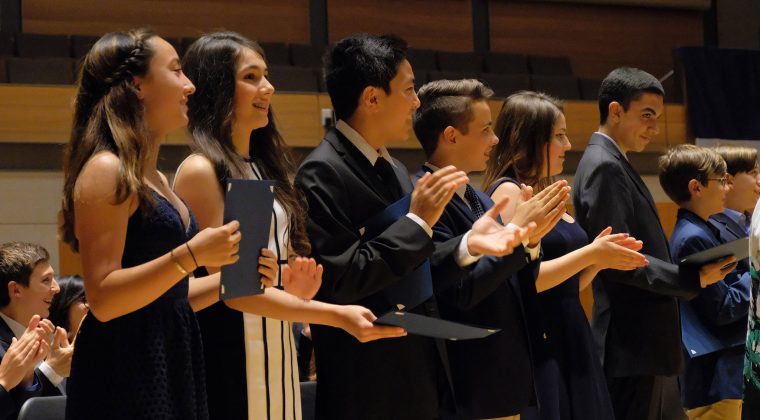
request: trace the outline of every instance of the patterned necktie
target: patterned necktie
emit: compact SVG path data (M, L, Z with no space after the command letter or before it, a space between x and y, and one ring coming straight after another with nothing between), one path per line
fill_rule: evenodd
M386 188L391 195L391 200L394 201L402 197L402 191L397 177L390 163L386 159L381 156L376 161L374 167Z
M477 195L472 187L468 184L466 186L464 196L469 204L472 211L476 218L479 218L484 215L484 210Z

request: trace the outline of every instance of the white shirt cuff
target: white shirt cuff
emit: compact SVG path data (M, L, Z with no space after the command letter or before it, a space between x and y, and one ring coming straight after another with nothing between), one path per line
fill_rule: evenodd
M64 378L55 372L55 370L44 360L38 367L39 369L47 378L54 386L58 387Z
M405 215L412 220L425 230L428 236L432 238L433 234L432 228L421 218L417 215L413 213L410 212Z
M476 255L474 256L470 254L467 243L468 238L471 231L469 231L463 235L458 247L455 258L457 265L461 267L465 267L474 263L478 261L483 255Z

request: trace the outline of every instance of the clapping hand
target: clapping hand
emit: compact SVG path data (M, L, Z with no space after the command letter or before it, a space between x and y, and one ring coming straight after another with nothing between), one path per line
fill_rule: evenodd
M500 213L507 205L509 200L507 196L499 201L481 217L474 223L467 239L468 252L472 255L483 255L502 256L511 254L516 246L521 244L523 239L529 236L536 226L534 222L527 223L527 226L521 227L511 224L504 226L497 221L497 218Z
M297 257L287 265L283 266L282 278L283 280L283 286L285 291L303 299L312 299L319 289L322 283L323 267L321 264L317 264L313 258Z

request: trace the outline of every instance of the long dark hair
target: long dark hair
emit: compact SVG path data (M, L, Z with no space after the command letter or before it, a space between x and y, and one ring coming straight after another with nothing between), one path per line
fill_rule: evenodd
M236 152L232 140L232 128L234 120L233 102L236 82L236 65L245 47L265 58L264 50L256 43L234 32L218 32L204 35L192 44L183 57L183 68L186 74L196 85L196 91L188 100L189 129L192 135L196 150L212 162L221 189L225 191L228 178L245 178L248 162ZM252 131L249 141L249 153L260 169L264 178L276 181L274 192L276 198L285 208L289 216L289 230L292 248L298 255L310 255L311 247L305 232L305 200L293 186L288 176L295 172L295 165L291 154L276 126L273 110L271 105L268 112L268 125Z
M106 34L97 41L85 57L79 75L70 140L65 151L64 166L63 215L62 238L75 250L79 249L74 230L74 203L73 198L75 183L86 162L95 154L102 151L110 151L119 157L121 167L116 192L116 204L124 202L131 194L138 194L142 209L153 204L153 198L143 180L143 171L151 150L149 134L144 119L144 108L133 83L133 77L146 75L153 52L147 42L154 34L147 30L140 29L127 32L115 32Z
M505 101L495 124L495 132L501 141L492 149L486 172L484 182L484 189L490 188L500 177L508 176L540 190L552 181L548 174L539 174L544 162L544 152L548 147L552 137L555 123L563 112L562 103L557 99L544 93L528 91L522 91L509 96Z
M77 275L58 278L57 282L61 290L53 298L51 303L48 317L53 324L63 328L70 333L72 327L69 323L69 310L72 305L77 302L86 302L84 283L83 279Z

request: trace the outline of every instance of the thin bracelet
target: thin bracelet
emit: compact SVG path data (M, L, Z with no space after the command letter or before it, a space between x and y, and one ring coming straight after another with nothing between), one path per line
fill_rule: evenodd
M188 276L188 271L183 267L173 253L173 248L170 252L170 256L172 261L176 267L184 276Z
M199 265L190 247L188 242L185 242L185 244L193 260L196 267L197 269L199 266Z

